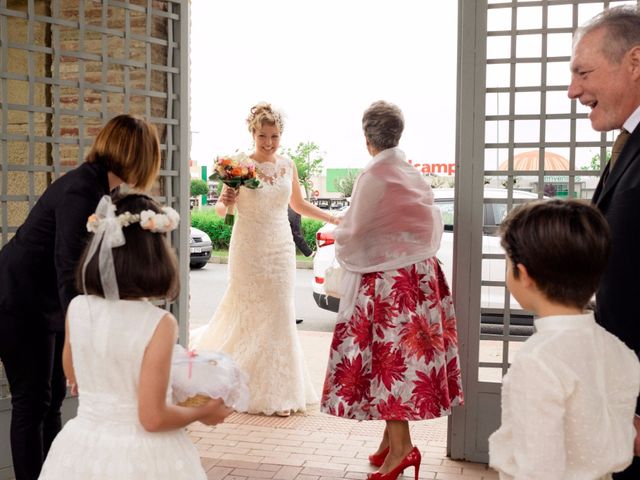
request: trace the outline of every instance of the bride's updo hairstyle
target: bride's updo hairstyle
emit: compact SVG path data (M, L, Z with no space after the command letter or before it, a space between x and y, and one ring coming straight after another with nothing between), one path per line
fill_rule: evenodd
M251 108L250 113L246 121L250 132L252 135L259 129L266 124L269 125L276 125L281 133L282 133L284 126L283 117L281 113L274 109L272 107L269 103L261 102Z

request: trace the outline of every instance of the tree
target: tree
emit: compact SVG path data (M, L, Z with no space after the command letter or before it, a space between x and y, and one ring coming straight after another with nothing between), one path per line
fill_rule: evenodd
M334 180L334 186L345 198L353 196L352 195L353 188L360 171L359 169L354 169L352 170L348 170L345 176Z
M429 175L430 179L430 184L432 188L452 188L454 185L454 179L450 177L439 176L435 175ZM485 180L485 184L487 183Z
M287 149L287 154L295 163L298 173L299 184L303 186L307 200L310 200L310 195L313 185L311 179L312 176L322 173L322 166L323 158L320 154L320 147L313 142L300 142L297 146L294 151Z
M190 192L191 197L196 197L202 195L207 195L209 192L209 187L206 181L199 179L191 179Z
M519 178L514 176L509 178L510 177L505 178L501 181L501 185L505 188L509 188L509 184L511 183L512 187L515 188L519 185L518 184Z
M590 162L588 165L584 166L581 167L581 170L585 170L599 171L601 168L600 154L598 153L592 157ZM607 149L606 153L606 157L607 163L610 159L611 155L611 151Z

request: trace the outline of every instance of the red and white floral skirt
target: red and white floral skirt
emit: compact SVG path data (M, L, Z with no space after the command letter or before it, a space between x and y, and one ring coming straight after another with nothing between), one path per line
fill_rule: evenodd
M422 420L448 415L452 406L464 404L458 355L456 319L449 287L436 257L397 270L364 274L359 289L356 305L350 318L338 318L333 337L320 410L331 415L361 420Z

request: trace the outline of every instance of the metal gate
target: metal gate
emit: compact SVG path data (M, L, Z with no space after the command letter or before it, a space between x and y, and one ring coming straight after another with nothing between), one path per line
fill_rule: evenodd
M62 175L82 162L98 130L111 117L125 112L143 115L156 125L161 136L162 164L160 179L153 192L157 200L177 208L183 219L180 228L173 233L172 240L180 258L181 295L169 308L179 320L181 340L186 338L188 305L189 159L189 39L189 0L0 0L0 248L12 237L45 188ZM10 397L4 373L0 367L0 479L12 477L9 444Z
M504 254L496 245L497 226L504 215L515 205L536 197L591 198L609 151L613 135L594 132L587 117L587 109L567 97L573 31L608 6L638 3L630 1L556 0L459 0L457 142L454 287L462 350L461 359L467 406L455 410L449 425L449 451L453 458L488 462L488 436L500 425L500 391L502 378L519 347L532 331L532 316L511 299L504 282Z

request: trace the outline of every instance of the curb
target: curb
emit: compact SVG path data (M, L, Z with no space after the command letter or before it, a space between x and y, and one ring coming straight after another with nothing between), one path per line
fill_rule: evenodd
M312 261L304 260L297 260L296 263L296 268L299 269L308 269L312 270L313 268L313 263Z
M208 263L221 264L227 264L228 262L228 256L213 256L213 254L210 258Z

